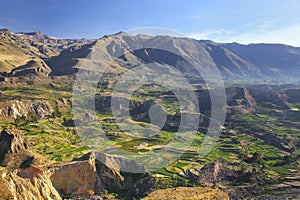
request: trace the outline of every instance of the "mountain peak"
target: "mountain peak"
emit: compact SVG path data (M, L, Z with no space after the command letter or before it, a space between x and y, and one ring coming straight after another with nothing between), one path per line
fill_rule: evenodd
M45 39L49 39L53 38L51 37L46 34L45 34L39 30L37 30L33 32L21 32L17 33L20 34L28 36L35 38L39 40Z
M123 36L127 36L129 35L125 32L121 31L113 34L107 35L105 35L101 38L106 38L110 37L121 36L122 37Z
M8 29L4 28L2 29L0 29L0 32L7 32L11 33L12 32Z

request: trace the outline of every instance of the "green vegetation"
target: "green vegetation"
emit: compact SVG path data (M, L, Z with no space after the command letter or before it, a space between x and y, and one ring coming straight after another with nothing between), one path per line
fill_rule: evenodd
M259 180L263 180L266 184L286 182L286 176L295 176L299 175L300 159L299 141L300 136L299 123L296 118L291 117L284 119L279 115L274 114L274 109L283 109L269 101L256 104L256 112L244 114L235 114L226 126L214 149L204 158L199 156L200 150L205 133L198 131L189 147L182 146L180 139L171 144L170 150L182 155L167 166L151 173L157 178L156 190L177 187L201 186L198 182L187 176L188 171L194 169L198 170L217 160L230 163L232 168L245 172L249 172ZM61 84L57 83L51 86L5 87L1 88L2 93L14 99L27 100L47 100L53 108L52 115L46 118L38 119L36 115L20 116L11 121L0 121L1 127L12 126L21 130L33 150L51 160L53 165L69 162L74 158L84 155L89 149L83 146L83 142L78 134L74 125L74 120L79 120L72 114L70 101L72 85L66 81ZM85 142L93 143L95 137L106 136L110 141L103 144L103 148L115 146L112 151L124 150L128 152L141 154L153 152L164 145L168 145L176 136L176 132L169 130L160 130L154 125L142 120L138 121L131 118L124 119L117 124L114 117L104 109L96 113L97 119L84 125L91 130ZM172 93L168 93L167 89L154 85L139 88L131 97L132 101L139 102L152 101L162 106L168 115L175 115L180 113L180 105ZM96 93L102 98L110 96L112 91L110 85L104 82ZM300 102L287 103L287 108L293 112L300 106ZM103 193L103 196L113 198L114 194ZM84 95L77 100L86 103ZM104 131L99 132L100 128ZM170 155L165 154L166 158Z

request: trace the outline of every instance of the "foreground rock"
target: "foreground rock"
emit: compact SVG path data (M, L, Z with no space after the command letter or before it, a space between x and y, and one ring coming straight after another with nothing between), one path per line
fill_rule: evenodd
M35 162L34 155L29 151L27 144L23 140L19 134L15 133L7 129L3 129L0 134L0 175L0 193L2 199L14 199L31 200L35 200L62 199L58 193L52 185L49 172L43 170L38 167L34 166Z
M93 195L102 191L103 187L101 182L97 174L96 169L95 160L95 156L91 155L87 160L80 161L65 165L62 166L55 171L51 177L54 186L59 192L62 197L70 197L88 195Z
M100 178L104 184L104 188L110 191L115 192L121 191L130 195L138 198L142 197L150 191L155 185L155 180L150 174L146 172L144 165L136 162L137 161L132 160L119 156L115 156L103 153L96 153L96 159L97 171ZM136 173L129 173L126 171L132 171L133 168Z
M128 193L128 195L136 197L142 197L154 187L155 183L155 179L151 177L149 173L142 173L143 165L139 164L134 161L122 157L114 156L103 153L90 153L82 157L75 159L71 164L64 165L57 169L55 171L51 177L54 186L59 192L61 196L66 198L99 194L105 189L110 192L121 193ZM122 166L134 167L139 170L140 173L134 173L136 174L122 172Z
M0 165L4 167L6 167L10 170L13 170L26 167L26 165L30 165L33 160L33 156L32 154L28 149L28 147L19 134L16 134L11 131L7 129L4 129L0 134Z
M139 198L146 195L155 184L155 179L145 172L143 165L122 157L114 156L102 153L90 153L82 157L76 159L71 163L50 170L40 167L41 161L35 158L39 156L31 152L28 146L21 136L21 135L11 130L5 129L0 132L0 190L1 198L8 199L23 199L27 200L56 199L67 198L90 197L94 195L98 195L105 190L109 192L121 193ZM132 167L140 173L125 173L121 171L127 168Z
M190 200L229 200L229 196L225 193L219 189L214 189L202 188L194 187L188 188L183 187L179 188L172 188L164 190L158 190L151 193L145 198L142 200L183 200L181 199Z
M7 171L4 167L0 167L0 189L1 199L11 199L34 200L47 200L51 199L56 200L62 199L58 193L52 185L48 175L44 173L41 174L28 171L26 176L23 179L22 173L16 171L12 172Z

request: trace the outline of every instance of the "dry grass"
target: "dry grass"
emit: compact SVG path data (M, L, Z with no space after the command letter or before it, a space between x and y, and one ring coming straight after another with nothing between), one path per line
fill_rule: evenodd
M164 190L158 190L151 193L146 197L145 196L144 200L192 200L228 200L229 198L228 194L225 193L219 189L202 188L196 187L190 187L192 188L184 187L180 187L178 188L172 188Z

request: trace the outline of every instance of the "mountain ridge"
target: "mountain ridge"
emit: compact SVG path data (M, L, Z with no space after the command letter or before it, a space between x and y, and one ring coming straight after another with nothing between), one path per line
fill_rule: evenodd
M13 69L24 65L34 59L40 59L44 61L52 71L50 76L63 75L72 75L81 67L79 62L86 58L99 41L108 43L101 53L110 55L115 58L119 67L130 65L138 65L144 63L169 63L172 67L179 68L183 72L194 74L193 66L185 62L178 61L184 59L194 59L201 63L207 61L211 61L221 73L223 80L264 80L295 81L299 80L300 70L300 48L282 44L267 44L261 43L248 45L236 43L219 43L208 40L198 40L191 38L165 36L163 35L153 36L139 35L133 36L124 32L120 32L110 35L106 35L97 40L81 39L76 40L66 39L60 39L49 36L39 31L28 33L14 33L6 29L0 29L0 49L2 46L4 54L0 60L0 66L2 72L10 73ZM14 59L8 60L10 54L15 54L16 50L20 52L21 61L16 62ZM161 52L160 49L166 48L173 51L173 53ZM157 47L147 51L147 46ZM205 70L205 66L202 63L201 70ZM183 55L180 59L178 55ZM117 55L122 57L116 58ZM141 49L140 51L134 49Z

